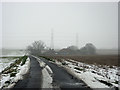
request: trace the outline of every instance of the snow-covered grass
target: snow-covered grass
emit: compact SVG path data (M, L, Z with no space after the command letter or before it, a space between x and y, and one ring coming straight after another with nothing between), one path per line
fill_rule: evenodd
M110 67L112 66L101 65L85 64L87 63L78 62L70 59L64 60L66 59L61 59L63 60L59 61L56 59L54 60L56 64L60 65L66 69L67 71L79 79L81 79L90 87L94 89L97 89L98 90L98 88L112 88L114 90L114 87L118 87L118 76L120 76L120 73L118 73L118 67L114 66Z
M13 62L16 63L17 63L14 67L11 68L13 69L9 68L11 70L7 70L7 73L4 73L4 71L1 75L0 73L0 86L1 90L3 88L11 88L15 85L17 81L23 79L23 75L27 73L29 71L30 65L30 60L31 59L27 58L25 63L26 64L22 65L23 61L21 61L19 65L17 62ZM15 71L10 71L13 70ZM8 73L11 72L13 73Z
M13 58L9 57L7 58L0 58L0 72L3 70L16 60L18 58Z
M15 49L17 50L13 49L14 50L10 49L3 49L1 50L0 48L0 53L1 51L0 56L0 72L10 65L12 63L18 58L15 57L20 57L25 55L25 50L19 50Z
M29 71L30 65L30 59L28 57L24 65L23 66L19 65L18 68L19 72L16 74L16 78L15 76L13 81L16 82L19 80L23 79L23 75L27 73Z

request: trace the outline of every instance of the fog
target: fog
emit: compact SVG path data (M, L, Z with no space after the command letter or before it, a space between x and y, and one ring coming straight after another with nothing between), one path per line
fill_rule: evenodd
M94 2L88 3L74 3L66 3L61 2L57 3L53 2L48 3L26 3L28 2L20 3L15 3L10 2L12 3L2 3L2 22L0 22L2 29L0 29L0 32L2 32L2 40L0 37L0 41L2 41L2 48L25 48L34 41L37 40L42 40L49 47L50 47L51 41L51 30L53 29L54 48L63 48L72 45L76 45L76 34L78 34L78 45L80 49L83 46L87 43L93 43L97 48L102 49L100 48L107 49L118 48L118 4L113 2L109 3L106 2L102 3L92 3Z

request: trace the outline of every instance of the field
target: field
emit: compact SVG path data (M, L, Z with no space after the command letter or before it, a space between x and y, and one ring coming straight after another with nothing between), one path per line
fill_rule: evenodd
M30 64L30 61L27 56L23 56L19 57L4 57L0 58L0 89L9 88L13 87L16 83L18 80L22 79L24 74L28 72Z
M116 55L93 55L91 56L42 56L45 58L48 60L49 60L54 63L65 68L68 72L79 79L84 81L88 86L94 90L98 90L98 88L113 88L109 90L118 90L118 85L119 81L118 78L120 75L120 73L118 71L118 56Z
M71 59L81 62L91 64L102 65L115 66L119 66L118 63L118 55L87 55L83 56L45 56L52 59L58 59L59 60L64 59L68 60L66 59Z
M14 56L12 57L17 56L24 56L25 54L25 50L13 49L3 49L1 50L0 48L0 57L7 57Z
M18 57L0 57L0 72L3 70L16 60Z

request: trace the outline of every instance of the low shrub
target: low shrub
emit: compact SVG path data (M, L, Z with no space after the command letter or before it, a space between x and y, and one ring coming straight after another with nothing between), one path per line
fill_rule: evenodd
M77 67L74 68L74 69L82 71L85 70Z
M18 73L14 72L10 74L10 78L11 77L17 76L15 75Z
M29 56L24 56L23 55L22 60L21 66L24 65L28 57Z

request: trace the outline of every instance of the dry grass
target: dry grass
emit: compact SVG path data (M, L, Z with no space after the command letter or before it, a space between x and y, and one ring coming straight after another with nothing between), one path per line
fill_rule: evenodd
M118 55L87 55L83 56L45 56L52 59L62 60L60 59L67 59L65 60L70 59L71 59L85 63L91 64L104 65L114 66L112 65L117 66L118 66Z

